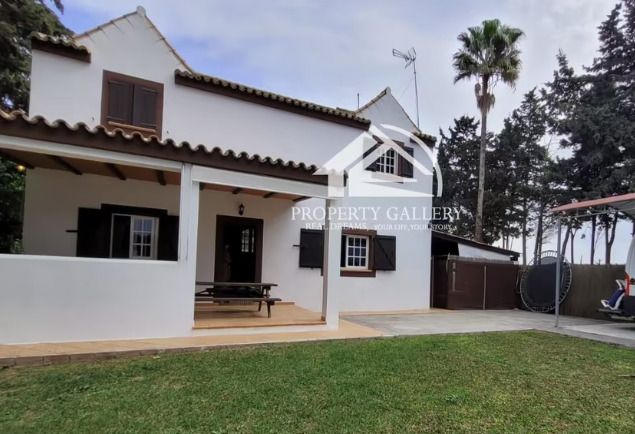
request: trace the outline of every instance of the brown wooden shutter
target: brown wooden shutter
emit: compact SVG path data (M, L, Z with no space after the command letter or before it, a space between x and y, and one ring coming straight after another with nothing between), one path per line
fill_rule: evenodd
M400 155L399 156L399 176L407 178L413 178L414 174L413 173L413 164ZM414 148L410 147L403 147L404 151L406 151L412 158L414 155Z
M300 236L300 244L299 267L312 268L322 268L323 264L324 242L324 230L317 230L301 229Z
M113 215L112 220L112 237L111 256L114 258L121 258L126 259L130 257L130 236L131 216L127 215Z
M365 158L376 150L380 145L379 143L372 145L369 149L364 152L363 157L364 158ZM377 159L373 161L370 164L364 168L367 170L370 171L377 171L378 169Z
M108 81L108 95L107 116L107 120L124 124L132 125L133 89L133 85L130 83L118 80L112 79Z
M372 238L373 246L373 268L376 270L380 270L391 271L396 270L396 236L390 236L378 235Z
M341 241L340 262L340 267L342 268L346 267L346 255L347 243L347 239L346 235L342 235L341 237Z
M132 125L150 129L157 129L157 106L159 102L159 92L155 89L139 84L134 84L134 97L132 119Z
M159 221L158 242L158 247L157 258L161 260L177 261L178 257L178 243L179 221L179 216L170 216L166 215L160 217Z
M76 254L77 257L95 257L104 258L109 256L110 244L110 214L99 209L83 208L78 208L78 215Z

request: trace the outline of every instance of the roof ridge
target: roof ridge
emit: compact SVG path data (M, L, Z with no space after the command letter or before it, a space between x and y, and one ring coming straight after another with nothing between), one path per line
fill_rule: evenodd
M114 18L106 22L96 26L79 34L73 35L74 39L85 37L104 29L104 27L115 24L115 22L119 21L135 14L139 12L136 9L135 11L127 13L116 18Z
M138 6L135 11L127 13L121 16L83 32L80 34L72 36L75 40L79 38L85 37L104 29L106 26L113 25L117 22L136 14L144 18L149 24L151 29L159 35L159 40L166 44L170 52L190 71L194 70L176 50L174 47L163 34L154 23L147 15L145 8Z
M427 142L432 142L433 145L436 141L436 137L429 134L425 133L417 126L401 104L393 94L392 96L391 88L387 86L373 98L357 110L354 112L359 113L365 110L376 103L386 95L391 95L397 104L408 120L412 125L414 129L413 134L419 138Z
M354 112L358 113L366 109L377 102L380 99L388 93L390 92L390 87L386 87L381 91L374 97L365 104L356 110Z

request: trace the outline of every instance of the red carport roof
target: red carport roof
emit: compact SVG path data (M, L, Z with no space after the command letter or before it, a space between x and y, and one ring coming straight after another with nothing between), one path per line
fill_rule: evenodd
M578 210L599 207L609 207L623 212L633 218L635 218L635 193L627 193L629 194L619 195L603 198L572 203L556 207L551 209L551 213L566 213Z

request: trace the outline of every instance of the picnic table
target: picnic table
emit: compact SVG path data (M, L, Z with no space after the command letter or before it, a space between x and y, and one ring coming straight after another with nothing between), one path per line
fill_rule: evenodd
M268 318L271 318L271 306L282 299L270 297L270 289L278 285L274 283L235 282L213 282L197 281L195 286L203 286L206 288L195 293L197 300L207 300L219 302L254 302L258 303L258 311L260 311L264 302L267 306Z

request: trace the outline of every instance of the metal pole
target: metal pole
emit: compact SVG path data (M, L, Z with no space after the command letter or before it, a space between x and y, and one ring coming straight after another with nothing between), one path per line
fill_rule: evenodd
M414 81L415 86L416 106L417 127L418 128L420 127L419 122L419 110L418 89L417 80L416 65L416 61L413 61Z
M561 217L562 216L558 215L557 220L557 253L556 274L555 297L555 327L558 328L559 326L559 301L561 281L560 275L561 273L561 254L562 256L561 247Z

